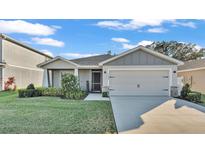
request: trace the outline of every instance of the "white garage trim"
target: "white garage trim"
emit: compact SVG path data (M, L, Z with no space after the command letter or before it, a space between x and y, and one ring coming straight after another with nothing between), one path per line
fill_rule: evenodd
M144 70L146 71L151 70L155 70L157 71L162 70L169 71L169 85L168 90L169 96L171 96L171 92L172 78L172 69L170 67L166 68L166 67L164 68L160 67L162 68L152 67L145 67L147 66L142 67L138 67L134 66L136 67L131 67L127 68L123 67L125 68L120 67L116 68L118 67L114 68L108 68L107 70L109 75L110 73L110 71L120 70L124 71L122 70L137 70L135 71ZM109 81L109 77L108 80L108 86L110 86Z

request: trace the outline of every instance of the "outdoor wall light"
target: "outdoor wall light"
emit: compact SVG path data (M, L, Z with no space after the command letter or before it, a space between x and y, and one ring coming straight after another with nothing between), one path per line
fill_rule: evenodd
M176 73L176 71L173 71L173 73Z
M106 74L106 71L104 71L104 74Z

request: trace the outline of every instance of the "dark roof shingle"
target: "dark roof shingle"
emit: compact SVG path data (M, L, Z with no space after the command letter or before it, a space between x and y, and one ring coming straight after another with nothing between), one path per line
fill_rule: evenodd
M82 65L98 65L98 63L99 63L113 57L113 55L107 54L102 54L104 55L99 55L95 56L82 58L75 59L69 60L77 64Z
M193 69L198 68L205 67L205 59L201 59L197 60L193 60L185 62L184 61L184 65L179 66L178 69L179 70Z

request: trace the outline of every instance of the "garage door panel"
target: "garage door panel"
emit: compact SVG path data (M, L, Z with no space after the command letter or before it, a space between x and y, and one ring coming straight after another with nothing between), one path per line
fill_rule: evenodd
M110 70L110 75L124 76L128 76L129 77L130 75L138 77L142 76L140 77L146 77L146 75L148 75L152 74L152 77L159 76L168 75L168 71L161 71L155 70L157 71L149 70L142 70L138 71L128 70L119 71L117 70L113 71L115 70L111 71Z
M113 96L119 95L124 96L166 96L168 95L167 91L158 91L154 90L156 91L110 91L110 95Z
M169 81L168 75L168 71L133 71L126 71L121 71L118 70L114 71L110 71L109 88L110 86L110 95L161 95L166 96L168 95Z
M110 79L110 84L113 85L120 85L118 84L122 85L137 84L135 85L140 84L142 84L146 81L147 84L143 84L145 85L150 84L154 84L154 85L159 82L164 84L168 84L169 79L165 79L161 78L159 79L147 78L141 79L135 78L133 81L133 78L128 79L130 78L121 79L123 78L118 79L120 78L116 78L114 79Z

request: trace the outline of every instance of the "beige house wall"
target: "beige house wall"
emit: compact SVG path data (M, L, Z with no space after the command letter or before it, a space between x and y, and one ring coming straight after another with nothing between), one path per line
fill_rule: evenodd
M91 70L87 69L79 69L78 72L78 77L80 86L82 90L87 90L87 85L86 87L87 83L85 82L89 81L89 90L91 90ZM58 88L62 86L61 85L62 74L69 73L74 74L74 70L52 70L53 74L52 72L53 76L53 86Z
M87 83L86 83L88 80L89 84L89 89L91 92L91 84L92 86L91 82L92 78L91 70L87 69L80 69L79 72L79 78L80 86L83 90L87 90Z
M53 86L57 88L60 88L61 86L62 74L69 73L70 74L74 74L74 70L51 70L53 71L52 75L53 73Z
M17 88L24 88L31 83L32 83L37 87L42 86L43 80L43 70L39 69L33 69L33 70L29 68L16 67L15 65L15 67L7 65L6 66L4 69L4 81L7 81L8 77L13 77L14 75L15 79L15 82L17 86Z
M2 40L2 60L6 62L5 68L3 68L3 83L10 77L14 76L16 81L17 88L25 88L28 84L32 83L36 86L42 86L43 82L43 74L44 70L40 68L37 67L38 64L43 62L49 59L48 57L40 54L16 44L6 40Z
M0 67L0 92L3 88L2 85L3 87L2 80L2 72L3 68Z
M37 66L40 62L41 63L45 61L49 59L45 56L39 54L35 52L23 47L13 43L6 40L3 40L3 61L4 59L6 63L12 65L21 66L31 68L37 68Z
M183 81L184 85L185 83L189 83L191 85L191 89L194 91L197 91L202 93L205 94L205 69L201 70L190 71L182 72L178 72L178 77L183 77Z

